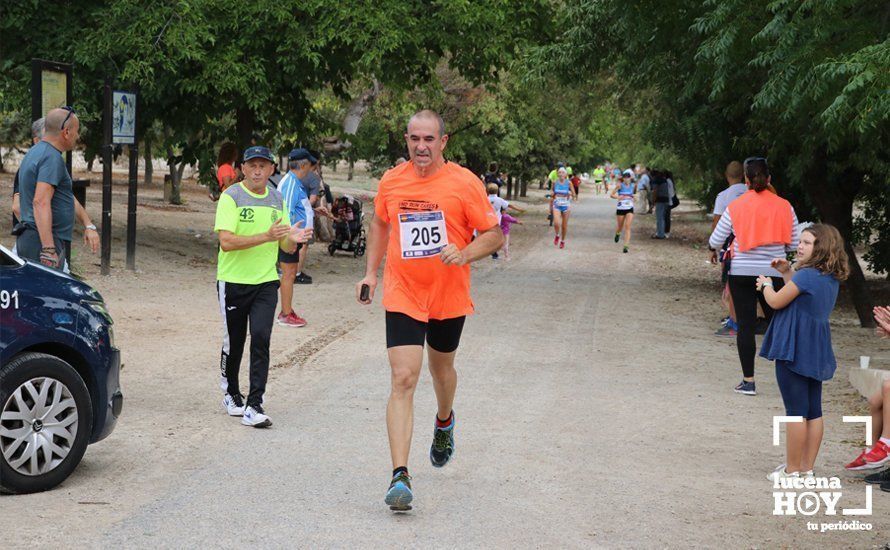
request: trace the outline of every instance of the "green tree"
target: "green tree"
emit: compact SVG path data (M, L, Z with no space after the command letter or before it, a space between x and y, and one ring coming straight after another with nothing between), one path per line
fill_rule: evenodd
M449 65L474 82L496 79L498 69L506 64L530 38L546 36L546 21L538 15L548 4L542 0L518 3L501 0L385 1L371 4L355 1L333 3L317 0L294 2L263 0L247 3L230 0L168 0L147 3L136 0L79 3L75 11L68 2L36 1L14 6L2 19L3 44L36 44L40 47L23 49L13 61L16 70L2 74L3 86L24 91L31 74L25 62L35 55L76 61L76 94L83 111L97 121L101 103L101 84L106 77L141 90L139 109L143 129L156 120L165 128L157 148L165 152L175 182L184 164L198 162L202 169L211 165L215 145L226 138L244 146L258 129L266 142L282 141L280 135L300 134L311 110L310 93L328 88L339 96L346 95L352 81L374 78L393 89L411 89L428 81L439 61L446 58ZM25 105L27 92L21 92L14 103ZM99 144L97 132L89 134L87 139ZM59 12L59 17L48 18L43 14Z
M625 86L624 94L649 93L656 111L647 113L646 140L692 162L703 173L718 173L725 161L750 155L769 156L779 190L792 201L805 219L812 212L824 221L836 225L846 239L853 273L847 285L863 326L871 325L871 300L854 251L853 208L856 201L886 185L888 170L888 116L890 112L890 43L888 39L888 5L862 0L805 1L675 0L670 2L605 0L600 2L567 2L561 16L573 23L557 42L532 53L541 73L615 75ZM884 272L890 265L877 263L883 256L869 255L874 269ZM866 225L877 228L880 220L869 219ZM880 182L876 188L865 185L869 181Z

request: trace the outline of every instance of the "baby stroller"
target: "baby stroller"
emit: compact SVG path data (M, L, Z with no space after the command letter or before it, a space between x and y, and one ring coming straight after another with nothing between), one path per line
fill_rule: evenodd
M333 228L335 233L333 241L328 246L329 255L333 256L337 250L343 250L354 253L354 257L364 256L366 246L366 235L363 225L362 202L348 195L343 195L334 201L332 211L334 217Z

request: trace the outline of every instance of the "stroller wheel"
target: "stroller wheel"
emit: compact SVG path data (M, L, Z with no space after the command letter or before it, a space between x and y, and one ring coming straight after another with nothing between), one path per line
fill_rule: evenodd
M360 245L355 249L354 256L356 257L360 257L364 255L365 251L365 246L361 245Z
M332 242L328 247L328 251L331 256L333 256L336 250L336 248L334 244Z

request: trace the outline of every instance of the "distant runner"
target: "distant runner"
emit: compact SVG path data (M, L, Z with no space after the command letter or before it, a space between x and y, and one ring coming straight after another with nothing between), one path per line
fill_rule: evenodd
M577 199L577 195L573 186L568 178L567 168L560 168L558 171L558 177L553 186L553 191L551 195L551 210L554 216L553 225L555 233L554 244L561 249L565 249L565 241L567 234L568 223L570 215L571 201Z
M620 177L610 196L617 200L616 219L616 232L614 238L615 243L620 242L622 230L624 231L624 240L623 253L629 253L629 244L631 237L631 227L634 215L634 202L636 190L636 186L632 181L632 176L626 172Z

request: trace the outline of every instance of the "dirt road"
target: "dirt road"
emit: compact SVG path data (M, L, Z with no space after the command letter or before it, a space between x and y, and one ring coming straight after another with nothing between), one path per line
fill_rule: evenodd
M783 414L770 363L758 360L758 397L742 397L730 391L740 376L734 343L711 335L720 316L711 269L691 246L648 240L651 216L638 218L639 230L628 255L612 241L613 203L588 195L573 213L567 250L555 249L540 205L515 229L513 262L482 261L473 274L477 312L467 323L460 351L455 459L444 470L433 469L427 457L435 406L429 375L422 376L415 404L417 418L410 465L415 487L415 510L394 516L382 502L390 471L384 417L389 377L384 348L383 310L357 306L351 293L363 265L351 257L327 258L316 245L309 265L317 283L297 288L297 310L311 321L305 329L274 328L272 372L265 407L276 425L265 431L246 428L222 413L216 376L221 329L213 284L212 207L198 204L188 212L143 209L140 271L100 278L91 258L82 256L87 277L102 291L116 320L118 343L123 351L124 413L112 437L89 448L80 467L66 483L50 493L0 498L0 529L5 547L393 547L870 547L887 542L890 494L874 493L871 532L812 533L805 522L849 520L842 516L773 517L772 487L763 476L782 460L782 449L772 446L772 415ZM863 346L878 348L873 356L890 358L887 348L839 313L835 327L840 371L826 386L826 436L819 474L841 476L847 508L864 503L864 484L841 470L862 438L861 427L841 424L842 414L862 414L862 402L852 396L845 372Z

